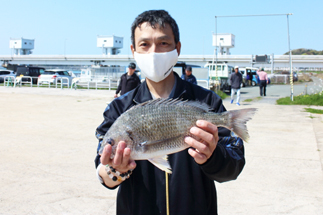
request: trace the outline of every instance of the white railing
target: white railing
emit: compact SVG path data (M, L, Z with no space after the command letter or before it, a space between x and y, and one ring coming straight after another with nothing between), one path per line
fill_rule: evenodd
M114 87L116 88L118 86L119 82L119 80L113 79L105 79L105 81L99 80L95 80L83 79L83 80L80 78L74 78L71 85L71 89L75 89L76 90L78 86L86 87L87 89L94 88L97 90L99 88L106 88L110 90Z
M6 86L8 86L12 84L13 84L13 87L17 86L16 85L16 78L17 77L13 76L8 75L10 76L5 76L4 79L4 86L8 85Z
M56 82L55 80L56 84L56 89L57 87L57 85L60 84L61 85L61 89L63 89L63 86L66 85L67 85L67 88L69 88L70 84L69 86L70 81L69 78L65 77L56 77ZM58 80L60 80L60 83L58 83ZM66 80L66 82L63 81Z
M38 79L38 77L24 76L20 76L16 77L16 86L19 85L20 85L21 88L22 84L30 84L30 87L32 87L33 83L33 79Z
M55 84L53 83L51 83L49 79L48 83L41 82L38 80L37 85L37 87L47 85L48 84L48 88L51 88L51 84Z

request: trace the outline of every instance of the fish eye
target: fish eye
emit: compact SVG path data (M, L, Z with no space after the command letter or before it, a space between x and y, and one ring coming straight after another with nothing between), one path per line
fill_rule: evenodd
M107 143L113 146L114 144L114 140L110 138L107 140Z

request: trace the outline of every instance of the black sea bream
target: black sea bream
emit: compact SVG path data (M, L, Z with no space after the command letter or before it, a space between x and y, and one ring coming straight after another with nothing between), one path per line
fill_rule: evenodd
M135 106L122 114L113 124L105 135L100 148L99 153L101 154L106 144L112 144L112 153L111 158L113 158L115 153L118 142L122 140L126 142L127 147L131 149L131 159L136 160L148 160L162 170L171 173L171 168L167 160L167 155L187 149L189 146L184 141L185 136L192 136L189 131L195 125L197 120L206 120L220 127L224 127L232 131L246 142L249 138L246 123L254 114L257 109L254 108L235 110L219 113L210 112L210 107L197 101L185 101L169 99L156 99Z

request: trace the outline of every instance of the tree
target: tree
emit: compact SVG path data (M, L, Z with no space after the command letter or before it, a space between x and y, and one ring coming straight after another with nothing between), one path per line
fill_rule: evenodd
M323 55L323 49L322 51L318 51L313 49L309 49L301 48L300 49L296 49L292 50L292 55ZM287 52L283 55L289 55L289 52Z

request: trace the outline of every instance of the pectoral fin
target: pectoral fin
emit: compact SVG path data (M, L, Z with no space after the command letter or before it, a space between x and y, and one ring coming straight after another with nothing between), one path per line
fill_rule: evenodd
M158 168L170 174L172 174L171 168L168 161L168 156L166 155L162 157L151 158L147 160L151 161L150 162Z

